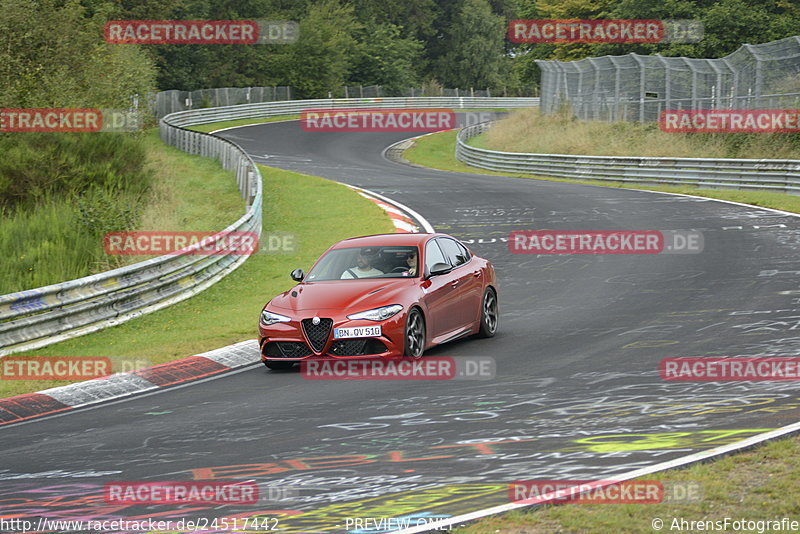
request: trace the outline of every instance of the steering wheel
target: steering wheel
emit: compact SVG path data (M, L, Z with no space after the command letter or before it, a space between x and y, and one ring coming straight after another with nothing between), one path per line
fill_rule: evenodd
M395 273L396 272L405 272L409 270L409 267L399 266L393 269L389 272Z

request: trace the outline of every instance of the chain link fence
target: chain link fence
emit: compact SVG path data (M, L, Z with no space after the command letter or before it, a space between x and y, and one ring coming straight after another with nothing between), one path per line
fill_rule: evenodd
M480 89L472 88L465 89L455 88L445 88L436 86L415 88L392 89L377 85L369 86L344 86L330 92L330 98L370 98L393 97L500 97L529 97L538 96L533 88L522 89L518 88L484 88Z
M192 91L168 90L149 96L148 105L158 119L175 112L208 108L278 101L293 100L293 92L290 86L269 87L221 88ZM432 87L399 89L395 90L376 85L360 86L343 86L329 92L329 98L440 97L524 97L537 96L534 89L525 90L501 88L468 89ZM139 99L137 94L132 104L132 108L139 109Z
M769 109L800 108L800 35L757 45L746 44L727 56L717 59L696 59L681 57L648 56L635 54L597 57L569 62L536 60L541 72L541 108L543 113L553 113L568 104L577 117L583 120L657 122L661 111L680 109Z
M170 90L157 93L154 98L155 102L151 104L158 119L174 112L213 107L220 107L254 103L291 100L292 96L291 88L286 86L270 87L219 88L190 91Z
M478 97L504 96L501 94L493 94L490 88L478 89L472 88L468 89L432 87L433 88L407 88L395 90L376 85L370 86L362 86L346 86L342 87L337 91L332 93L331 97L344 98L369 98L392 97Z

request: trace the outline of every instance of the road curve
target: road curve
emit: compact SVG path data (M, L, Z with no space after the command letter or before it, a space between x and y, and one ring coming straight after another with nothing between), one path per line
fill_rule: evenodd
M1 508L27 517L54 514L71 517L159 517L163 518L276 517L282 533L346 532L356 518L423 518L445 517L508 502L507 483L525 479L576 480L601 479L738 440L800 420L797 385L791 382L662 382L657 371L661 358L684 356L800 356L800 328L800 222L796 217L751 207L674 195L507 177L433 171L387 161L382 150L409 134L304 133L296 120L237 128L219 133L243 146L259 163L320 176L369 189L414 208L436 228L468 242L473 251L493 261L500 281L501 327L495 339L461 341L431 350L429 356L493 356L497 365L497 378L489 381L410 382L376 381L306 381L296 372L271 372L258 365L220 378L0 430L0 479L6 481L3 498L27 496ZM530 256L510 254L505 240L512 230L698 230L705 236L703 254ZM207 479L248 479L274 486L300 488L292 499L253 506L214 507L149 505L116 507L102 505L102 487L106 481L157 481ZM317 217L324 224L323 205Z

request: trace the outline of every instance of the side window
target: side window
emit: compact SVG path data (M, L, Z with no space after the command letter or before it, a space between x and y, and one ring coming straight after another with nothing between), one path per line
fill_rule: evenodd
M471 259L471 255L469 251L462 243L458 242L457 243L457 244L462 251L463 256L465 259L465 263L469 261Z
M448 264L448 262L437 244L437 240L430 240L427 244L425 250L425 262L428 273L430 272L432 267L437 263L443 263Z
M446 238L440 238L438 241L445 255L453 266L456 267L466 263L469 259L469 254L465 249L454 240Z

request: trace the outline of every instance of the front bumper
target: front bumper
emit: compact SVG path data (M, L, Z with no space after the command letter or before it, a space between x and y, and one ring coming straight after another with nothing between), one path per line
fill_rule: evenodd
M262 361L274 361L297 362L313 358L360 359L391 358L402 357L404 350L405 310L386 320L378 322L366 320L349 320L341 310L321 310L314 313L301 313L289 316L285 311L277 309L271 311L292 317L291 321L267 326L259 322L259 343ZM381 335L376 337L353 338L334 340L333 336L335 328L372 326L381 325ZM320 325L312 326L311 321L315 316L320 318Z

